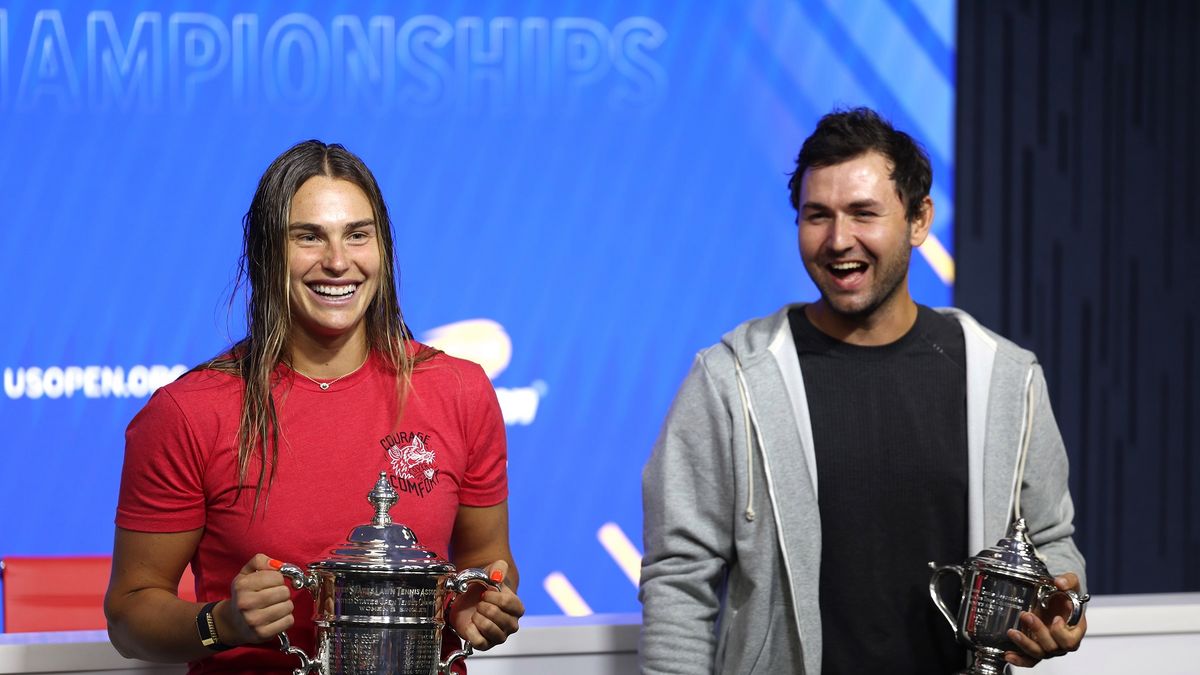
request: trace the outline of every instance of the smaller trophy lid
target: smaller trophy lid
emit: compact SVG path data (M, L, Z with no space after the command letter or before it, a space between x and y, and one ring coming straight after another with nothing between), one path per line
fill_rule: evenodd
M1018 518L1011 524L1006 536L997 542L997 544L982 551L974 557L969 562L979 568L1004 573L1015 576L1044 582L1051 578L1047 567L1038 556L1035 548L1028 536L1027 526L1024 518Z
M385 472L381 472L377 482L367 496L375 511L373 522L355 527L348 536L347 541L330 550L330 557L314 563L309 567L316 568L367 571L377 573L396 572L440 574L455 571L454 565L420 544L412 530L405 525L393 522L389 513L390 509L397 501L398 495L389 482Z

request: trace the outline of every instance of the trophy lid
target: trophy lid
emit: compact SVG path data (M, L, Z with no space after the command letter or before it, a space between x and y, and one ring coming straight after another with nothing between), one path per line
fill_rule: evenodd
M355 527L348 536L347 541L331 549L329 558L310 564L310 568L321 569L350 570L377 573L395 572L440 574L455 572L454 565L420 544L412 530L405 525L393 522L389 514L390 509L397 501L398 495L389 482L385 472L381 472L377 482L366 497L375 510L374 522Z
M969 561L973 566L990 571L1003 573L1031 580L1046 582L1051 578L1047 567L1038 556L1035 548L1028 536L1025 518L1018 518L1011 524L1006 536L997 542L997 544L982 551Z

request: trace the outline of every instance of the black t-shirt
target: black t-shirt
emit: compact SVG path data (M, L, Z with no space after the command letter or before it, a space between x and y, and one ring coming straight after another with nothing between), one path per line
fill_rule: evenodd
M966 359L962 328L956 320L919 305L915 326L897 342L876 348L845 344L817 330L798 307L788 314L803 374L812 425L822 536L820 587L824 674L862 673L917 674L951 673L963 668L966 653L928 596L929 562L959 563L967 556L967 504Z

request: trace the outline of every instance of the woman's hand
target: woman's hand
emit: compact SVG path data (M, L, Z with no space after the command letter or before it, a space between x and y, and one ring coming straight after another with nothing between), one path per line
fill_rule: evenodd
M473 585L467 592L455 599L451 611L450 622L458 635L478 650L486 650L506 641L507 637L518 630L518 623L525 610L522 602L505 580L510 567L505 560L497 560L485 568L490 578L501 583L498 590L487 589L482 585Z
M213 612L218 622L217 630L221 643L230 646L263 642L282 633L294 624L290 585L286 579L278 570L281 563L263 554L258 554L245 564L231 583L231 596L229 600L220 602Z

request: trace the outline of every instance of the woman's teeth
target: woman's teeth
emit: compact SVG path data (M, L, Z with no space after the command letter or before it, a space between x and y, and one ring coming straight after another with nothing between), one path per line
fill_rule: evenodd
M343 285L322 285L318 284L310 287L317 293L329 297L344 297L353 294L357 288L357 284Z

